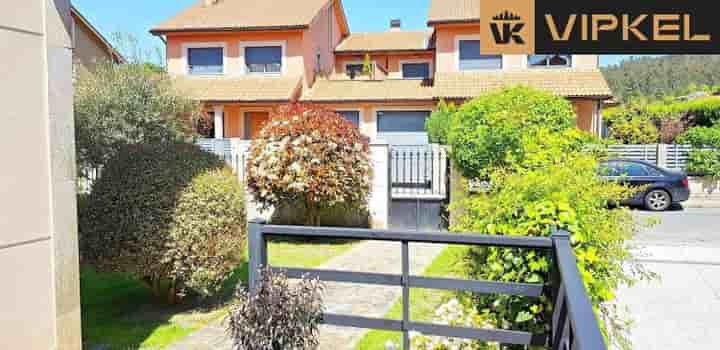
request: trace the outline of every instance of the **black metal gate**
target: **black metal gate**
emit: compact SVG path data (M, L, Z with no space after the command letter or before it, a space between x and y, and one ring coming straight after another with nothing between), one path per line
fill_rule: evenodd
M391 198L389 228L394 229L419 230L441 230L447 227L444 213L449 195L449 163L446 147L438 145L420 145L398 146L393 145L390 152L390 176Z

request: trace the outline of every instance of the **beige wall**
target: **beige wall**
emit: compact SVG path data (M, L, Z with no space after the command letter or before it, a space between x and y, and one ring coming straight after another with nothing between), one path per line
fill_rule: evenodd
M333 51L342 39L341 27L336 11L336 7L331 2L320 11L305 30L220 33L210 34L196 33L168 34L167 39L167 64L169 73L175 75L187 75L187 62L186 51L188 46L207 44L222 45L225 49L225 77L237 77L243 75L244 56L240 44L274 43L282 43L284 47L284 76L304 76L304 86L308 87L315 80L316 74L331 74L333 67Z
M0 169L0 272L3 282L0 292L0 346L4 349L81 349L75 188L74 145L72 99L72 66L70 4L68 0L37 1L9 0L4 3L6 11L0 13L0 52L4 60L0 67L0 93L3 97L2 119L4 124L0 132L0 163L8 165Z
M90 30L78 20L73 18L74 31L73 54L73 59L76 65L87 70L92 70L98 63L111 61L112 57L108 50L107 46L100 42Z
M334 57L333 53L335 47L339 44L342 39L340 27L339 18L336 14L336 8L333 2L329 2L319 13L314 19L307 30L303 32L303 54L305 65L305 86L311 86L315 80L316 74L327 75L332 74ZM318 54L320 55L318 62Z
M437 72L454 72L458 71L458 58L456 41L459 36L470 38L475 37L479 40L479 28L477 24L461 24L457 25L440 25L436 26L436 36L437 40L436 47ZM527 69L527 59L525 55L503 55L503 70L510 70ZM573 55L573 68L586 69L591 69L598 68L598 55Z

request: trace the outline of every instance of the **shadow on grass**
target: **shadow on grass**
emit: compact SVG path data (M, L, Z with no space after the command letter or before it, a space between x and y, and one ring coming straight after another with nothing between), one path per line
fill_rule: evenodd
M99 273L86 266L81 269L80 283L81 287L82 329L84 349L97 350L160 349L179 340L211 322L224 317L223 307L231 301L238 282L247 280L247 264L244 263L234 270L223 285L220 293L214 298L203 300L189 296L182 305L169 305L155 299L150 290L143 284L127 275L118 273Z
M241 259L241 263L230 274L215 297L203 300L188 297L182 305L171 306L155 299L149 289L142 283L125 274L113 273L99 273L87 266L81 268L81 298L84 348L94 350L159 349L178 341L198 329L225 316L226 306L232 302L237 285L241 283L247 286L248 266L246 262L247 252ZM342 254L351 248L354 242L346 240L306 239L273 239L269 245L270 264L275 266L312 268L317 266L334 257Z

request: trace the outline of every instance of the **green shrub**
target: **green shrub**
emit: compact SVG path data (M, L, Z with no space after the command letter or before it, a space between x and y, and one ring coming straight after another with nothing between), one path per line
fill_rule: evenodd
M697 148L690 152L687 164L687 172L694 175L705 176L720 177L720 125L713 127L697 127L689 129L687 132L679 137L678 143L692 145ZM705 147L712 147L712 149L701 149Z
M337 227L370 228L370 214L366 203L359 204L343 203L335 205L321 208L319 214L319 222L321 226ZM307 223L307 210L306 212L304 201L297 200L280 206L276 208L271 219L271 224L284 225L303 225Z
M698 147L706 147L704 146L720 148L720 126L716 127L695 127L690 129L676 140L678 144L689 144Z
M490 179L496 185L490 192L469 197L462 205L466 213L451 230L462 232L477 232L513 236L549 236L555 228L571 231L571 239L583 280L596 311L604 322L606 334L618 345L625 344L625 318L612 307L615 290L622 285L628 285L649 275L634 263L626 244L637 230L637 224L628 209L609 209L609 204L619 202L630 194L628 189L619 185L601 181L597 176L597 162L593 156L576 154L573 158L562 155L563 161L549 162L546 166L527 169L522 173L495 172ZM472 250L468 258L469 273L476 279L507 282L542 283L547 282L551 262L546 256L533 250L521 249L477 248ZM478 311L500 328L542 333L547 332L550 321L547 316L552 307L552 301L545 298L536 299L505 295L484 295L475 297Z
M158 145L127 145L120 148L117 154L107 165L80 213L80 243L83 262L93 265L98 271L127 273L147 283L158 296L167 292L168 300L174 302L190 291L206 297L216 293L228 273L240 262L246 237L246 223L244 190L224 163L215 156L189 144L162 144Z
M143 63L116 65L104 63L99 65L91 72L81 72L74 87L74 104L77 159L81 170L86 167L91 168L100 168L118 152L119 148L126 144L134 144L181 141L195 135L195 125L201 115L199 104L174 87L171 79L166 73L153 70Z
M430 143L446 145L448 142L447 136L452 118L453 114L456 113L458 108L452 103L448 104L442 99L438 105L437 111L433 112L426 122L426 127Z
M538 127L543 127L552 132L558 132L575 127L575 111L567 100L540 91L525 87L513 87L478 97L460 108L453 116L448 136L448 143L452 148L451 159L466 177L481 177L489 169L508 165L508 158L518 159L524 157L520 146L523 133Z
M612 139L622 144L650 144L658 142L660 135L655 123L652 119L637 112L637 110L626 108L617 108L608 110L604 115L609 127L610 135Z

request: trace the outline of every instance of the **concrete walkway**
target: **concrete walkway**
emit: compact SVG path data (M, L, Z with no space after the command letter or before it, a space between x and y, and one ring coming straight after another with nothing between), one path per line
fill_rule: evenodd
M622 289L618 293L618 300L629 308L630 315L635 321L631 334L634 350L661 350L678 349L711 350L719 349L720 335L717 318L720 313L720 248L679 245L670 246L646 245L639 259L646 267L660 276L658 281L639 284L631 288Z
M396 287L388 287L334 283L328 283L324 300L329 313L371 317L383 317L401 296L401 289ZM401 243L389 242L369 241L357 245L348 252L325 263L318 269L401 274ZM167 348L174 350L231 350L231 342L225 335L225 325L220 321L199 330ZM365 330L322 326L321 331L321 341L320 350L351 350L367 331ZM410 274L421 274L425 269L447 246L444 245L410 244Z

